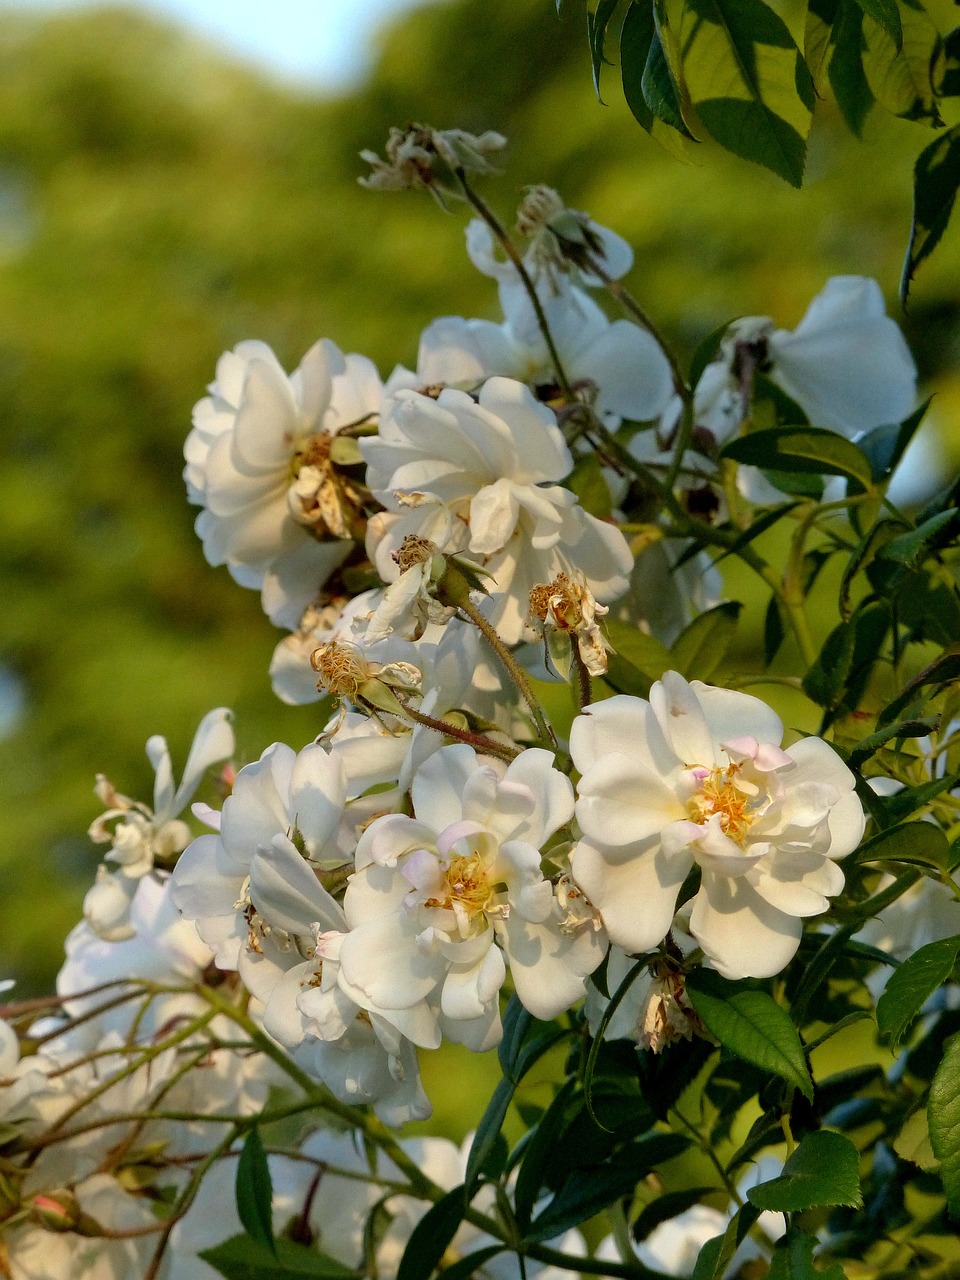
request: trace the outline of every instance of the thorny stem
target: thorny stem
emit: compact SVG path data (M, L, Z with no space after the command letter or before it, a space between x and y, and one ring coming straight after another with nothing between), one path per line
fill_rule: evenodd
M581 655L575 641L571 639L571 648L574 666L577 678L577 694L579 707L581 711L593 701L593 696L591 676Z
M675 1105L672 1112L692 1136L696 1144L712 1163L720 1178L724 1188L737 1205L742 1207L744 1203L743 1198L710 1144L705 1141L699 1128L692 1123Z
M576 397L557 350L540 298L520 254L508 233L494 212L469 184L463 170L457 170L456 175L465 197L490 229L517 272L531 303L557 378L557 382L569 402L575 401Z
M552 728L548 723L528 677L491 624L465 595L458 603L459 609L476 625L490 645L514 682L532 714L540 741L545 745L551 746L554 751L559 751L559 745Z
M68 1001L84 999L119 986L129 986L130 979L117 979L67 995L57 994L0 1004L0 1018L8 1022L35 1013L43 1012L53 1008L61 1007Z
M442 719L429 716L401 701L405 714L417 723L428 727L445 736L454 738L467 743L480 753L496 756L508 763L521 754L519 750L508 745L497 743L486 735L461 728Z

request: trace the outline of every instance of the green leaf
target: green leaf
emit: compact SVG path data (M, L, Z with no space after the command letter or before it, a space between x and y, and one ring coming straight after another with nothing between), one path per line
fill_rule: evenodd
M635 1242L641 1242L662 1222L678 1216L702 1200L704 1196L716 1191L716 1187L702 1186L658 1195L645 1206L631 1225L631 1236Z
M641 90L645 101L653 116L690 140L695 140L687 127L682 115L679 92L663 47L659 30L654 30L641 78Z
M580 1168L570 1174L561 1188L532 1223L525 1236L527 1240L537 1242L550 1239L585 1221L617 1201L633 1193L637 1182L643 1174L632 1160L623 1159L614 1162Z
M944 1055L931 1084L927 1108L931 1143L934 1154L941 1163L940 1171L947 1199L948 1213L956 1220L960 1220L960 1034L952 1036L946 1045Z
M606 60L604 56L605 35L610 21L619 5L621 0L599 0L595 12L587 12L588 40L590 48L594 87L598 99L602 102L600 81L601 77L601 67Z
M900 300L906 306L911 283L918 267L936 248L950 220L960 183L960 125L955 125L936 138L918 156L914 169L913 212L910 236L900 282Z
M945 866L949 853L949 847L946 837L938 826L930 822L916 821L891 827L877 834L859 848L851 857L851 863L869 863L893 861L913 865L925 865L940 868Z
M945 35L943 44L944 50L944 66L943 73L939 88L940 94L943 98L960 96L960 27L956 27Z
M855 0L862 11L873 19L891 37L898 52L902 49L903 41L903 29L899 7L896 0Z
M686 991L695 1011L709 1032L728 1050L765 1071L778 1075L812 1099L813 1085L798 1033L788 1013L768 993L740 989L707 971L699 970L688 975Z
M939 1162L933 1152L926 1109L922 1108L912 1113L904 1124L893 1144L894 1151L900 1158L911 1162L926 1172L935 1172L939 1170Z
M671 648L670 655L673 668L690 679L695 678L708 681L721 664L734 637L742 606L741 602L731 601L720 604L698 615L684 630Z
M266 1155L258 1129L253 1127L246 1138L237 1163L235 1189L237 1208L241 1223L252 1238L266 1246L271 1253L275 1253L275 1247L272 1220L272 1182Z
M605 678L617 691L645 698L649 694L650 686L672 667L673 660L668 650L653 637L641 631L635 626L614 618L607 618L605 622L605 629L615 651L608 659L608 671Z
M500 1244L496 1244L472 1251L450 1265L442 1267L442 1280L470 1280L478 1275L488 1275L482 1269L487 1262L505 1250L507 1246Z
M953 533L952 525L960 529L960 512L953 510L947 510L932 516L916 528L894 538L884 544L877 553L879 557L900 562L910 567L916 567L932 545L943 545ZM945 530L951 530L942 540L939 536Z
M888 820L897 821L921 809L943 792L951 790L960 783L960 775L951 775L941 778L932 780L914 787L905 788L896 794L886 797L879 797L878 800ZM926 857L915 856L914 858L902 857L900 861L927 861ZM922 823L916 825L929 826L936 831L940 830L929 823Z
M800 1028L804 1023L811 1000L828 976L833 966L840 957L849 939L859 926L859 922L855 922L836 929L823 941L814 955L805 967L791 1004L791 1016L795 1024Z
M878 426L860 436L857 441L857 445L870 461L874 482L887 480L897 466L925 416L933 397L928 397L918 408L900 423Z
M312 1248L284 1239L277 1240L275 1253L263 1242L248 1235L238 1235L215 1247L201 1252L198 1256L228 1280L355 1280L356 1271Z
M534 1207L540 1195L544 1180L544 1174L554 1155L557 1142L567 1118L566 1113L572 1095L576 1087L576 1078L569 1077L558 1091L552 1102L531 1134L515 1182L513 1198L515 1216L522 1231L529 1225Z
M943 55L941 38L926 10L919 6L900 5L902 40L898 43L884 26L865 13L863 27L867 47L864 59L864 68L870 88L877 101L893 114L912 120L926 120L936 125L942 124L937 104L936 84Z
M853 443L837 433L822 428L784 426L755 431L736 438L723 448L721 456L764 469L789 473L836 474L854 480L865 489L871 487L872 475L869 461Z
M459 1185L435 1202L413 1230L399 1264L396 1280L428 1280L438 1265L462 1222L467 1206L466 1189L464 1185Z
M850 754L849 759L850 767L859 768L883 746L891 740L926 736L936 729L940 721L940 716L934 715L923 718L913 718L894 722L860 740Z
M666 7L682 53L682 78L701 124L720 144L741 157L769 168L794 186L801 186L813 103L812 81L788 26L763 0L667 0Z
M675 83L651 0L635 0L627 10L620 35L621 78L625 100L631 112L640 125L677 158L689 160L687 140L692 137L684 124L681 130L663 120L673 106L680 115L679 89L673 99L669 90ZM654 60L663 56L670 85L661 82L662 98L654 98L654 84L655 64L648 67L655 42L659 46L660 54L653 54ZM658 107L657 111L652 109L647 93Z
M839 624L827 637L816 660L803 679L802 687L807 696L821 707L833 708L841 702L852 670L856 640L856 631L852 622Z
M844 1135L823 1128L807 1134L786 1161L781 1176L747 1190L747 1199L759 1209L786 1212L800 1212L816 1207L848 1206L859 1207L862 1203L859 1176L859 1155L855 1146Z
M610 491L604 478L599 457L595 452L588 452L578 459L571 474L566 478L566 484L577 497L581 506L589 513L599 519L604 519L610 516L612 509Z
M903 690L881 713L878 718L878 724L882 725L895 720L921 690L931 685L942 686L960 680L960 644L953 644L948 647L910 681Z
M924 946L911 955L891 976L877 1004L876 1014L881 1036L895 1047L902 1039L927 1000L948 978L953 970L960 947L960 934Z
M733 1216L722 1234L706 1242L701 1248L693 1273L692 1280L719 1280L726 1272L738 1247L759 1216L759 1212L747 1203L741 1206Z
M830 84L848 127L857 138L861 137L865 120L875 101L863 69L864 42L862 28L863 23L862 0L842 0L832 34L833 50L829 63L828 76Z
M706 367L711 363L718 359L723 338L734 321L730 320L718 326L709 333L699 343L692 357L690 371L690 386L695 388L699 382Z
M814 1236L799 1230L791 1230L777 1242L772 1256L767 1280L845 1280L845 1273L839 1263L835 1262L823 1269L814 1266L814 1250L818 1243Z

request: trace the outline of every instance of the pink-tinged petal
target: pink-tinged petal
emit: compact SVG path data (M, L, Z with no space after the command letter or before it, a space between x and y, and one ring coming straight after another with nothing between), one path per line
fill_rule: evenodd
M761 772L770 772L792 765L792 757L773 742L760 742L753 736L746 736L736 739L722 740L721 745L733 761L738 757L752 761Z
M309 935L311 924L318 923L326 930L345 929L345 919L342 909L318 881L315 873L286 836L277 835L268 850L258 852L252 862L250 874L250 900L267 923L296 935Z
M844 886L844 874L836 863L816 853L804 850L791 851L780 850L750 873L749 881L764 900L786 914L803 918L816 915L828 909L830 898L840 893Z
M238 468L251 471L286 471L294 452L296 436L300 428L299 414L288 379L279 375L274 365L253 359L249 364L235 423L232 444L232 455Z
M755 739L759 745L768 743L778 746L783 736L783 723L774 711L759 698L740 692L707 685L699 681L692 681L691 685L701 706L714 742L725 745L728 740L734 741L748 737ZM718 754L716 764L727 764L726 758Z
M650 692L650 703L665 737L676 755L685 765L710 767L720 762L717 756L717 743L710 730L703 707L693 687L676 671L667 671L661 680L654 683Z
M745 879L720 876L704 871L700 890L694 900L689 929L715 968L725 977L734 980L745 977L765 978L780 973L797 951L802 931L800 918L787 915L765 901Z
M581 779L576 807L577 818L584 831L593 840L608 846L622 846L655 837L669 824L687 818L687 810L677 793L657 774L641 765L635 758L619 753L611 753L600 758Z
M586 840L581 840L571 854L571 867L574 879L600 913L611 941L629 953L641 952L657 946L670 928L675 911L677 895L694 859L682 850L669 857L658 844L645 849L619 850L617 856L604 853Z
M439 897L442 892L444 881L444 871L439 860L435 854L419 849L409 854L404 861L401 871L402 876L412 887L416 889L422 898Z
M436 839L436 847L438 852L445 857L449 855L459 841L467 839L471 836L480 834L486 831L485 827L475 821L464 820L453 824L442 831Z

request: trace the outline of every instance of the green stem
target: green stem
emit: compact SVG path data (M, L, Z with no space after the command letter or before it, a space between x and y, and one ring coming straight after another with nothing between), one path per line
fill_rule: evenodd
M486 203L470 186L463 171L458 170L457 177L465 197L493 233L505 254L516 270L531 303L557 378L557 382L568 401L574 402L576 397L559 355L540 299L534 284L519 252L506 230L495 214Z
M462 729L443 720L429 716L411 707L407 703L401 702L404 711L414 722L430 728L438 733L467 743L480 753L492 755L508 763L517 757L520 753L519 749L503 744L497 743L486 735Z
M550 747L555 751L559 751L559 745L552 728L547 721L543 710L534 692L529 679L495 629L468 597L464 595L458 602L458 607L477 627L494 651L527 704L535 723L539 740L542 744Z

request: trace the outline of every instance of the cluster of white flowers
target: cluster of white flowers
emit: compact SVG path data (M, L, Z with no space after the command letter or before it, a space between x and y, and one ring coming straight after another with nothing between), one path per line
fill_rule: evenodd
M290 376L263 342L243 342L222 357L186 444L186 480L206 558L260 593L267 617L285 630L269 672L284 703L336 702L321 734L299 751L278 741L236 771L229 712L217 708L201 722L178 787L164 738L146 744L157 777L152 808L97 780L104 811L89 833L110 846L67 947L58 1014L30 1027L33 1049L22 1058L7 1023L0 1022L0 1134L18 1133L12 1166L0 1181L0 1273L19 1280L51 1274L140 1275L164 1225L154 1209L210 1164L167 1237L161 1277L213 1275L197 1254L239 1226L230 1203L243 1121L261 1109L278 1071L255 1038L286 1054L299 1081L320 1081L340 1104L369 1104L390 1127L430 1115L416 1052L450 1041L481 1052L499 1043L504 984L536 1019L552 1020L583 1000L594 1033L606 1000L591 977L602 965L611 991L641 956L648 964L605 1029L651 1050L704 1031L684 993L684 975L699 963L730 979L774 977L796 955L806 918L822 915L845 884L841 861L859 845L866 823L851 771L824 739L786 736L779 716L756 697L666 671L644 698L593 687L614 649L602 623L607 614L668 641L719 589L687 545L654 523L620 528L632 478L616 465L633 457L682 491L705 471L704 431L721 443L742 427L754 372L765 372L816 424L851 436L907 416L917 396L914 364L872 281L833 279L792 334L758 319L733 325L687 402L670 358L637 315L611 321L592 294L622 277L633 261L626 243L537 187L520 208L526 253L501 258L486 221L467 227L468 255L498 286L504 322L442 317L422 334L416 373L398 367L384 385L370 361L319 341ZM426 1204L376 1189L389 1163L373 1168L349 1135L315 1131L290 1155L271 1155L275 1219L347 1266L390 1277ZM580 699L566 743L548 723L530 682L532 670L570 678ZM578 461L599 449L610 518L591 515L575 493ZM442 1188L463 1182L465 1157L448 1144L424 1142L414 1157ZM429 137L380 173L380 185L428 179ZM199 835L183 816L209 766L221 765L222 808L193 804ZM489 1242L465 1225L447 1253L457 1259ZM239 1030L208 995L219 988L244 1008ZM364 1225L378 1203L390 1222L371 1247ZM698 1205L696 1231L722 1229L723 1215ZM215 1118L241 1127L220 1149L210 1136ZM666 446L681 437L691 450L674 464ZM175 1124L163 1116L190 1111L202 1118Z

